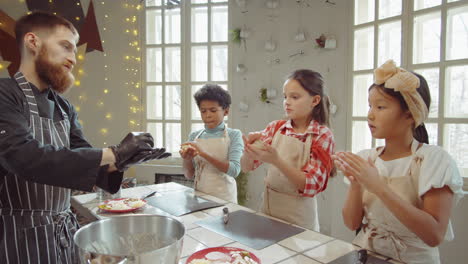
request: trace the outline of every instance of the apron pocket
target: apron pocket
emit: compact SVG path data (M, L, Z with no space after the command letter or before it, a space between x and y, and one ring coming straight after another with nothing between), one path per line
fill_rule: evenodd
M23 245L20 247L21 255L26 258L30 260L35 260L40 259L41 263L56 263L56 247L54 237L54 224L46 224L48 225L35 226L37 227L23 229L24 240L22 241Z

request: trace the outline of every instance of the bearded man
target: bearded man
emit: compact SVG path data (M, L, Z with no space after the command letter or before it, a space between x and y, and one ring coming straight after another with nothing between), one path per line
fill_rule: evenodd
M76 46L79 36L73 25L65 19L48 13L34 12L19 19L16 24L15 31L21 55L21 64L18 72L10 79L0 79L0 263L78 263L77 256L73 242L73 235L79 227L74 216L70 210L70 189L91 191L95 185L111 193L117 192L120 187L124 170L137 163L166 157L170 154L163 149L153 149L154 143L150 133L129 133L118 145L107 148L93 148L85 139L74 108L62 95L74 82L72 70L76 62Z

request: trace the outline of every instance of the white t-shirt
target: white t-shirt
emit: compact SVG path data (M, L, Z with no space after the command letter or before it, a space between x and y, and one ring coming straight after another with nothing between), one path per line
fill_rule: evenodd
M441 188L447 185L454 194L453 201L454 207L463 196L463 180L455 161L445 150L438 146L424 144L416 151L415 155L422 157L420 173L418 180L418 193L420 197L432 188ZM377 157L375 164L381 176L388 177L399 177L407 175L413 156L410 156L388 161L385 161ZM364 159L367 160L371 154L376 152L376 149L368 149L362 151L357 154ZM452 226L450 222L444 239L448 241L453 239L454 237Z

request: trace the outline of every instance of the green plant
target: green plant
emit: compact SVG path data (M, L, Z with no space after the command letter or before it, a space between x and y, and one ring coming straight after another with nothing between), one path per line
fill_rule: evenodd
M271 102L268 98L267 93L267 89L265 88L261 88L260 91L260 98L259 96L260 101L265 103L269 103Z
M236 176L237 189L238 203L241 205L245 205L248 199L247 194L247 189L248 177L249 173L243 172L241 171L237 178Z
M234 43L236 43L240 45L241 43L242 38L241 37L241 28L236 28L232 30L231 31L231 41Z

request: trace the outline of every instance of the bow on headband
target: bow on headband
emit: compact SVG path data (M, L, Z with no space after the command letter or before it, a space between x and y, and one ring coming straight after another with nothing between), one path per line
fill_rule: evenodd
M375 84L379 85L384 84L384 87L400 92L408 106L409 109L415 122L415 127L417 127L423 123L428 116L429 111L423 99L416 89L418 89L420 85L420 81L418 77L412 73L405 70L405 69L397 67L393 60L389 60L376 69L374 71Z

